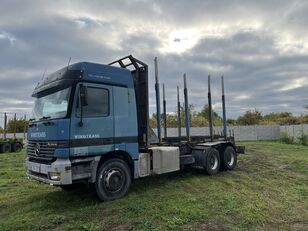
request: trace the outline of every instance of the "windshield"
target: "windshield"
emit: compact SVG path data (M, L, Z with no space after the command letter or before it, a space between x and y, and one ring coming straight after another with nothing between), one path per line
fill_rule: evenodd
M48 95L45 95L41 97L37 97L35 100L33 109L32 113L35 120L46 119L51 119L62 118L66 116L67 115L68 105L71 89L71 87L64 89L53 93Z

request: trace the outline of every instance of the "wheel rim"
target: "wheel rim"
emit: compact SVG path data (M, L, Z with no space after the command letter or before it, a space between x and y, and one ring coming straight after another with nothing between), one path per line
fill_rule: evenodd
M234 157L233 153L229 153L227 156L227 162L228 166L232 166L234 163Z
M215 170L218 166L218 160L217 156L213 155L210 157L210 166L211 170Z
M125 183L125 177L123 173L120 169L116 169L114 168L109 170L104 173L103 182L104 188L109 192L114 193L119 191L120 190L121 190Z

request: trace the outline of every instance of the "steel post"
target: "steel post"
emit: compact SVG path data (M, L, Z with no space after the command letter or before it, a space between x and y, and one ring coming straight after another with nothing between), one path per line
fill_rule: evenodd
M227 129L226 114L225 100L224 85L224 78L225 77L221 76L222 93L222 102L223 118L223 135L226 140L227 137Z
M190 141L190 116L189 109L188 94L186 78L186 74L185 73L183 77L184 79L184 92L185 108L186 125L186 136L188 141Z
M211 94L211 90L210 75L208 75L208 100L209 116L209 122L210 136L210 140L213 141L213 128L212 113L212 107Z
M157 57L154 58L155 72L155 82L156 100L157 118L157 129L159 144L161 144L161 120L160 103L160 96L159 83L158 70L158 66Z
M177 112L178 116L177 114L178 122L178 131L179 143L181 143L181 108L180 101L179 92L179 88L177 85Z
M163 111L164 127L164 137L166 142L167 136L167 118L166 109L166 105L165 90L165 86L163 83Z

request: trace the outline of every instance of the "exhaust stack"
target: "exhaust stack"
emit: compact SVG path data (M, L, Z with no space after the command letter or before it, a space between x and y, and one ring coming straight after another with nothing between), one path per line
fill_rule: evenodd
M178 131L179 145L181 142L181 108L179 94L179 88L177 85L177 108L178 118L177 116L178 120Z
M187 139L190 143L190 117L189 110L188 97L187 84L186 79L186 75L185 73L183 77L184 79L184 93L185 107L186 123L186 133Z
M163 111L164 127L164 137L166 142L167 136L167 118L166 109L166 105L165 90L165 86L163 83Z
M210 75L208 75L208 99L209 115L209 122L210 136L210 140L213 141L213 128L212 113L212 107L211 94L211 90Z
M159 144L161 144L161 120L160 103L160 94L159 85L158 68L157 57L154 58L155 72L155 84L156 100L157 118L157 129Z
M227 138L227 129L226 114L225 100L224 85L224 78L225 77L221 76L221 80L222 92L222 102L223 118L223 135L226 140Z

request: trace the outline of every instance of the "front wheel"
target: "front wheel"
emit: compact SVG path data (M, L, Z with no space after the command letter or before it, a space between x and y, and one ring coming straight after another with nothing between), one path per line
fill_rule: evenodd
M96 194L100 200L107 201L117 199L122 197L127 194L128 191L131 184L131 173L129 168L127 164L123 160L119 159L109 159L99 167L97 174L95 185Z

